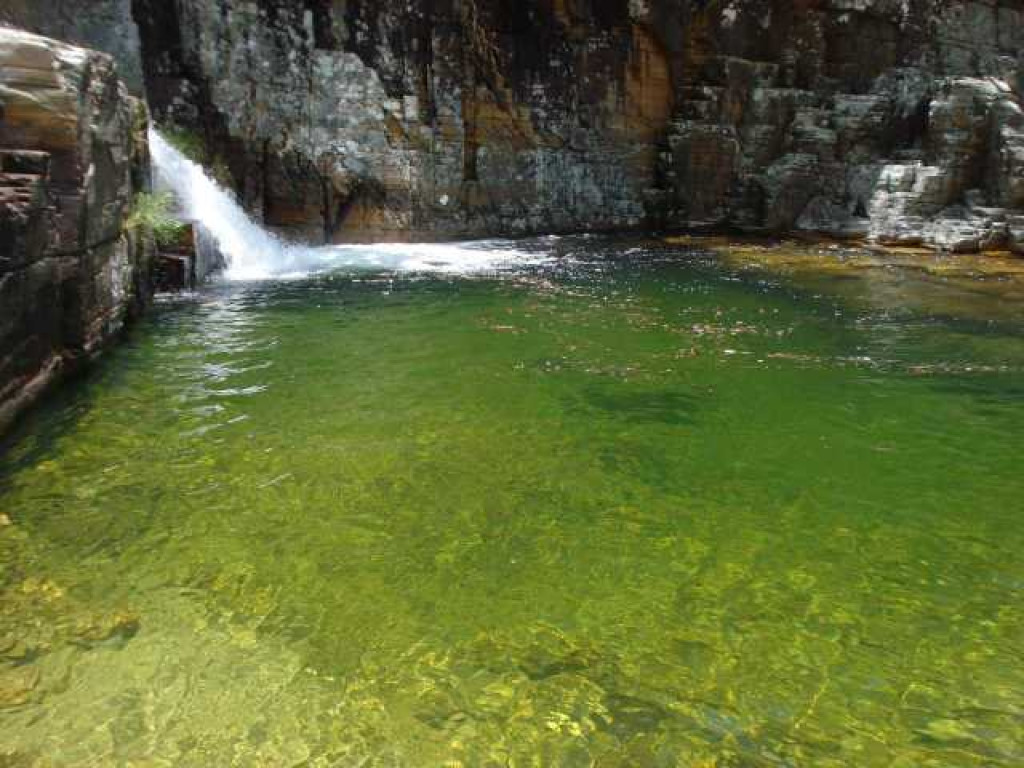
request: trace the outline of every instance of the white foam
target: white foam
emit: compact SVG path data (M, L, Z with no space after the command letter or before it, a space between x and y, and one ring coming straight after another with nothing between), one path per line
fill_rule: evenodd
M432 244L385 243L379 244L312 247L288 243L265 230L252 220L230 194L219 186L203 169L176 150L157 131L150 129L150 145L158 186L169 189L180 201L183 216L203 224L227 261L225 277L231 280L253 280L303 277L320 272L349 269L356 269L455 274L480 274L514 269L545 262L549 256L517 250L509 241Z

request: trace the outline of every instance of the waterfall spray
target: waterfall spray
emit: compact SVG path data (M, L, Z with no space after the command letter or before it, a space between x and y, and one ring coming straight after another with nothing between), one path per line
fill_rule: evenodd
M224 276L232 281L301 276L334 269L356 269L454 273L482 273L525 266L548 260L544 256L511 248L507 242L487 242L456 244L387 244L311 247L288 243L268 232L251 219L230 193L219 186L201 166L184 156L156 131L150 129L150 148L158 186L168 189L179 199L183 216L202 225L226 260Z
M151 130L149 137L157 184L171 190L179 199L184 217L202 224L215 241L227 261L226 274L231 279L248 279L265 277L272 273L271 266L284 264L289 260L288 247L275 237L258 226L232 197L207 175L203 168L173 148L158 132Z

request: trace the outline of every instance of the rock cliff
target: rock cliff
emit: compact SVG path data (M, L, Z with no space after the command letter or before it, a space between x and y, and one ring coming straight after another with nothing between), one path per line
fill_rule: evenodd
M125 224L135 193L147 183L148 157L145 142L146 111L142 103L130 97L116 73L112 57L0 26L0 309L0 431L58 377L99 352L149 297L152 248L145 238L135 236Z
M451 0L413 0L399 4L352 0L132 0L141 35L148 95L159 120L194 132L227 168L241 197L267 224L316 241L387 237L454 237L580 230L710 226L769 232L799 230L966 250L1024 245L1024 117L1021 110L1024 3L1019 0Z

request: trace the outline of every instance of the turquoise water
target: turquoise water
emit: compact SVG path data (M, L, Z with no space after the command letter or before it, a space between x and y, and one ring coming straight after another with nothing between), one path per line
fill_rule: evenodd
M1013 281L947 280L891 269L780 276L676 245L567 238L525 245L556 257L549 265L477 277L339 271L302 280L214 286L194 297L165 301L90 375L29 417L7 441L0 466L0 766L1018 766L1024 763L1024 307Z

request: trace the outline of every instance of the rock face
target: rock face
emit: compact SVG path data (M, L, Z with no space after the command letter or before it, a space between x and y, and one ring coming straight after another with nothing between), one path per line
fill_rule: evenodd
M131 14L131 0L4 0L0 5L0 22L63 41L109 53L115 57L121 79L134 95L141 95L143 90L142 63L138 29Z
M0 316L0 431L57 377L96 354L146 302L150 293L151 244L129 232L125 222L135 193L146 184L148 157L145 142L145 106L128 95L109 56L70 46L18 30L0 27Z
M672 101L668 56L648 28L634 23L626 4L549 4L445 0L394 5L368 2L179 2L175 5L139 0L134 4L144 43L148 92L162 119L199 130L230 167L243 200L271 226L290 229L316 241L366 237L453 237L480 234L637 227L645 220L643 191L651 182Z
M960 250L1024 244L1021 92L1024 2L1012 0L414 0L398 4L353 0L133 0L143 45L148 95L158 118L201 135L212 157L225 161L241 197L267 224L316 241L385 237L452 237L580 230L710 226L760 231L806 230L897 243L924 243Z
M144 69L147 95L159 121L197 137L249 209L271 227L313 242L382 238L428 239L588 230L709 227L766 232L798 230L898 244L924 244L961 251L1024 246L1024 114L1021 109L1024 38L1024 0L409 0L401 4L346 0L8 0L0 18L109 51L132 83Z

